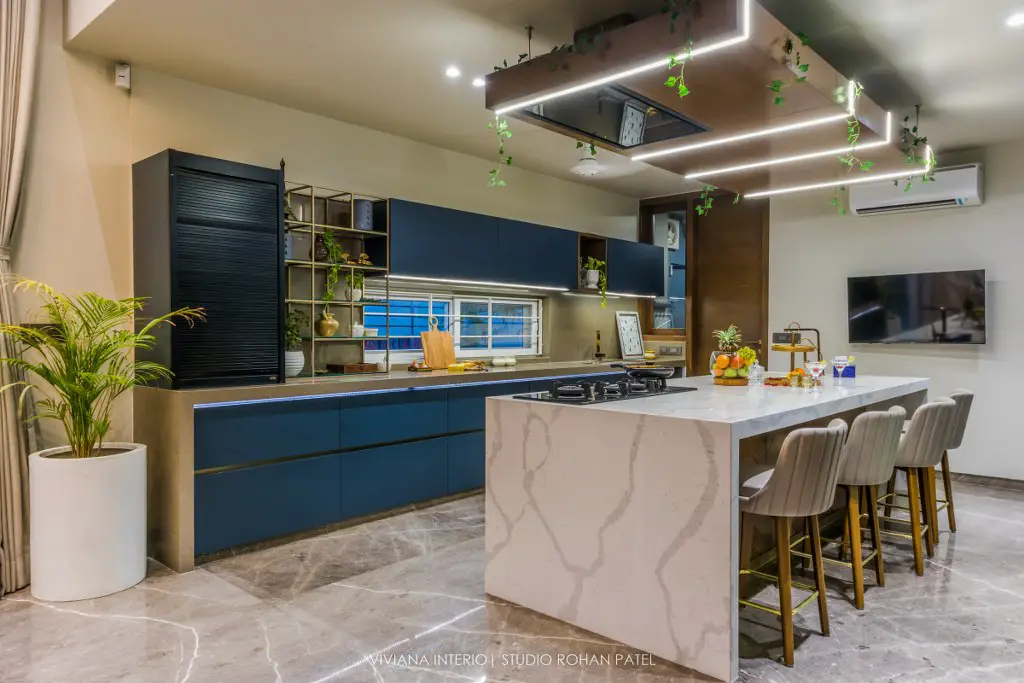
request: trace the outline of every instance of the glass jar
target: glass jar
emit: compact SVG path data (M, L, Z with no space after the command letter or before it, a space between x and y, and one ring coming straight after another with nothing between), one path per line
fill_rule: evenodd
M765 370L756 359L749 370L748 381L748 386L758 387L764 385Z

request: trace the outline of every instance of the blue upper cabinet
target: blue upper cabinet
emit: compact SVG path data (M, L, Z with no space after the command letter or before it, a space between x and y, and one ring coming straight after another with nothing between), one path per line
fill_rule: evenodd
M498 264L493 279L499 282L528 285L560 287L573 290L577 285L578 232L500 218L497 219L498 242Z
M390 268L392 274L456 279L493 280L499 259L497 219L488 216L401 200L391 200L390 212Z
M612 238L607 239L607 288L609 292L644 295L665 296L664 283L665 263L664 248L652 245Z

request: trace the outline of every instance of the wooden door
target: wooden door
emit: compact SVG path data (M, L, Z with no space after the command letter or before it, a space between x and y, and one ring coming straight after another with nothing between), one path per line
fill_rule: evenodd
M728 197L717 197L713 209L705 216L695 216L691 213L693 229L687 240L688 290L690 319L688 323L687 366L689 375L708 375L708 363L711 352L717 349L711 333L734 323L742 329L745 343L759 352L761 363L765 364L768 345L768 236L769 202L753 200L732 204Z

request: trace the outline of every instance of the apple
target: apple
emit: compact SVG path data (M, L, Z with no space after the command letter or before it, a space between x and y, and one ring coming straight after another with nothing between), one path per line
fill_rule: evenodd
M731 379L737 378L738 374L738 370L730 367L724 371L724 377Z

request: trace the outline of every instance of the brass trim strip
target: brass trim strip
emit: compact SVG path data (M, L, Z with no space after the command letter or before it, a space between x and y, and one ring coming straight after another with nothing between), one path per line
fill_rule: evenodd
M473 429L450 432L424 437L417 437L362 446L330 450L291 456L285 456L277 458L195 470L194 476L229 472L275 464L297 461L330 455L345 454L385 447L426 441L436 439L484 432L484 429Z

